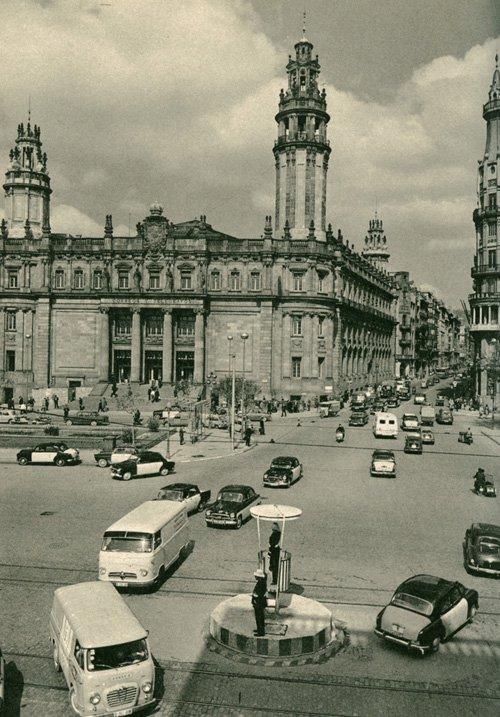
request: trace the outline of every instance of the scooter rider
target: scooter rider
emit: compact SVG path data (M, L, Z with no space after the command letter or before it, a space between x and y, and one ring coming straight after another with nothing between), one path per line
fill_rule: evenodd
M336 430L336 434L341 436L343 439L345 436L345 430L341 423L339 425Z
M474 477L474 488L475 492L479 492L484 486L486 481L484 469L480 468L479 467Z
M472 432L470 428L470 426L465 433L465 437L468 442L472 442L473 438Z

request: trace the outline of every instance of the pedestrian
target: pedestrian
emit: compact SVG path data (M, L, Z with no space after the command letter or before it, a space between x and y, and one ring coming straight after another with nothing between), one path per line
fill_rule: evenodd
M15 404L14 400L11 396L8 401L8 407L10 410L14 410Z
M301 420L299 416L297 423L297 427L301 427L302 423L301 425Z
M251 437L253 430L249 425L245 429L244 433L245 441L246 446L250 446L251 438Z
M184 445L185 437L184 427L183 429L182 425L179 429L179 441L180 445Z
M49 409L49 399L47 395L44 399L44 410L46 413Z
M269 540L269 548L268 552L269 562L269 569L272 575L272 581L273 585L277 585L279 568L281 532L278 523L272 523L272 531Z
M34 408L35 401L32 395L28 400L29 411L33 412Z
M259 434L261 435L265 435L265 423L264 418L260 418L259 423Z
M310 411L311 409L311 400L308 400L307 403L307 410Z
M18 402L19 405L24 404L24 398L21 396L20 395Z
M84 405L83 398L80 396L78 400L79 408L80 411L83 411L84 409Z
M256 630L254 630L254 635L261 637L265 635L265 609L267 605L267 584L266 575L262 569L255 570L254 576L256 579L256 583L254 587L251 600L254 611L256 624Z
M111 393L111 397L116 397L117 395L117 386L116 381L114 381L112 382Z
M57 394L54 394L53 397L54 409L58 409L59 407L59 398Z
M154 393L154 398L155 402L159 402L160 398L160 392L158 387L156 387Z
M67 405L66 404L63 408L63 417L65 421L68 419L69 413L69 406Z
M103 412L102 398L101 400L100 398L98 405L98 412Z
M107 401L105 397L102 397L102 408L103 412L107 412L108 408L107 403Z

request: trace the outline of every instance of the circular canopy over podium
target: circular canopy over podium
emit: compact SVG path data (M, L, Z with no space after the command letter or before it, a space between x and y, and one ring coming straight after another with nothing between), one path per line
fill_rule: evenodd
M302 510L291 506L271 504L266 504L255 506L250 508L251 515L259 520L272 522L279 521L288 522L298 519L302 514Z

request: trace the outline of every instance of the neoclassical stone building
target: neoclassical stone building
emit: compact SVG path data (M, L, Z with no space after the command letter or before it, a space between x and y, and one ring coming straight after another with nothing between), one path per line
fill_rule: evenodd
M263 396L322 396L394 376L395 291L389 274L361 255L326 223L326 176L331 149L327 136L326 96L317 83L320 66L311 43L303 37L295 46L295 57L287 62L288 87L279 94L278 136L273 149L276 166L275 227L267 216L262 237L241 239L218 232L205 218L173 223L156 203L131 237L114 236L111 214L107 216L102 236L88 237L54 234L50 227L50 181L38 126L19 125L5 180L5 214L0 237L0 399L29 394L33 388L87 386L116 379L142 383L155 377L167 384L183 377L201 385L211 373L220 376L229 372L229 351L236 353L236 370L259 383ZM234 336L230 351L227 336Z

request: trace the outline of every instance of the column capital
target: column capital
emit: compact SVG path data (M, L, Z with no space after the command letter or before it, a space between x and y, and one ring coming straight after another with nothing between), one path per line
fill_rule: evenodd
M171 315L173 310L172 308L168 307L163 307L161 310L165 317L166 316Z
M107 314L109 314L110 308L111 307L107 307L101 306L99 308L99 312L104 315Z
M132 314L137 315L139 315L141 312L141 308L143 307L131 307L131 310Z
M205 315L207 312L204 308L198 307L194 309L194 313L197 315Z

